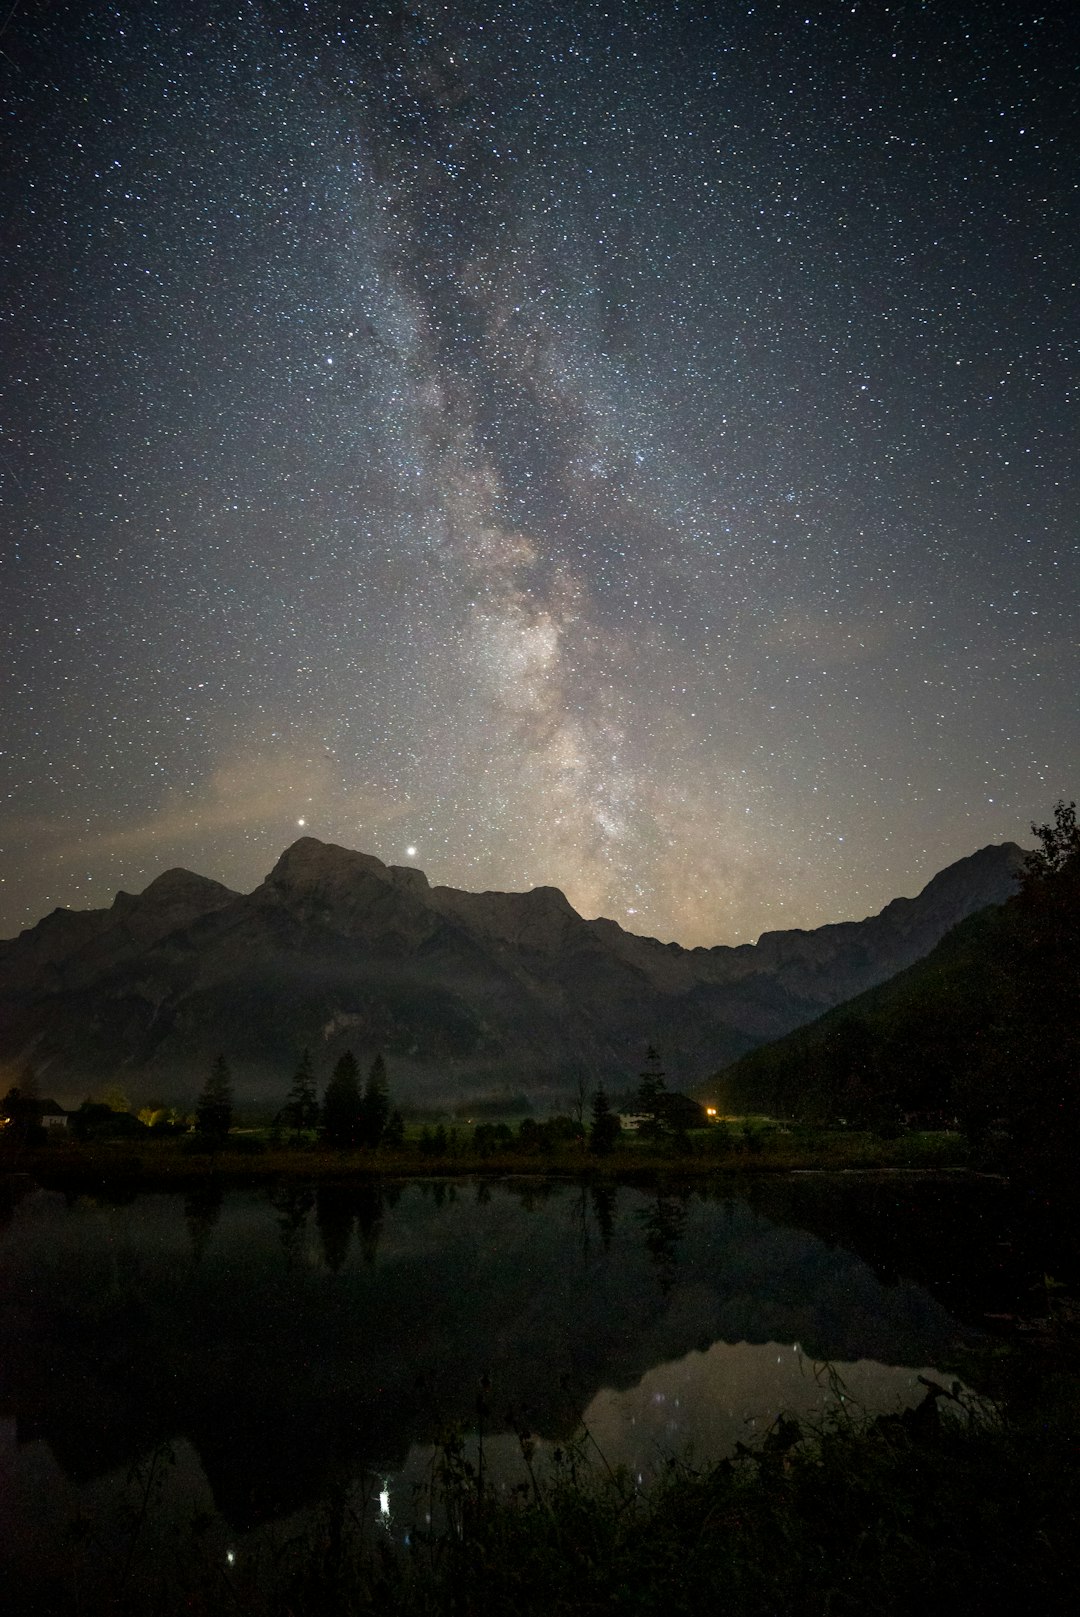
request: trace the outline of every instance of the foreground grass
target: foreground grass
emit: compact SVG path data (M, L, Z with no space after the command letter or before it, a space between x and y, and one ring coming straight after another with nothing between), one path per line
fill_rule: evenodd
M1080 1565L1075 1503L1080 1464L1074 1438L1022 1428L944 1388L929 1386L923 1404L907 1413L859 1421L840 1413L822 1430L781 1418L759 1446L703 1471L671 1464L649 1485L586 1455L586 1444L564 1450L553 1467L538 1470L529 1434L521 1432L521 1481L493 1488L458 1436L446 1439L429 1488L419 1490L408 1533L396 1522L396 1540L344 1489L308 1526L229 1559L196 1539L128 1583L129 1555L122 1580L83 1591L79 1612L204 1617L241 1610L255 1617L425 1617L441 1613L470 1617L551 1617L566 1613L670 1617L841 1617L846 1614L922 1617L932 1609L976 1616L1073 1613ZM66 1610L63 1572L43 1603L29 1594L20 1609L28 1614Z
M486 1502L474 1478L448 1478L459 1495L453 1527L403 1568L385 1566L353 1610L551 1613L775 1614L922 1613L929 1608L971 1614L1073 1611L1080 1557L1075 1528L1076 1446L1011 1430L1001 1419L953 1402L949 1394L930 1388L920 1409L860 1424L842 1421L816 1434L792 1420L780 1420L761 1447L700 1473L673 1466L651 1488L639 1489L626 1474L591 1471L584 1479L571 1459L546 1485L533 1479L515 1497Z
M420 1177L538 1175L563 1177L598 1176L630 1182L674 1174L690 1178L732 1173L779 1173L803 1170L957 1170L970 1166L967 1143L957 1134L921 1132L883 1141L866 1132L807 1130L787 1132L768 1131L731 1138L704 1129L678 1143L633 1141L599 1157L570 1142L545 1150L510 1149L478 1153L465 1136L440 1153L422 1149L417 1141L406 1141L400 1148L345 1152L311 1145L296 1147L269 1144L256 1135L231 1136L219 1150L193 1152L185 1139L51 1143L39 1149L0 1153L0 1169L25 1171L45 1183L72 1184L123 1181L132 1188L177 1188L212 1177L239 1184L290 1180L341 1180L360 1177Z

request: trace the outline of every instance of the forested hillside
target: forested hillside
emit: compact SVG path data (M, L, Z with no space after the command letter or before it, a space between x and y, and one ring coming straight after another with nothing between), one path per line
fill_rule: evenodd
M1053 823L1034 828L1040 845L1027 859L1016 898L972 916L953 929L928 956L889 981L839 1006L808 1026L751 1053L718 1074L712 1090L728 1111L765 1110L779 1116L845 1120L856 1125L888 1129L907 1117L930 1121L956 1118L976 1143L992 1146L1007 1159L1069 1168L1080 1145L1080 840L1074 804L1058 804Z

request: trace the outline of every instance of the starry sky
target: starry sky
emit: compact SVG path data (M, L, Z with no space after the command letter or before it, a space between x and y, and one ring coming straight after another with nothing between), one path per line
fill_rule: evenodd
M0 934L9 936L56 905L99 906L179 863L247 891L295 837L310 833L474 890L557 884L580 911L686 944L752 941L762 930L866 915L988 841L1025 838L1080 777L1077 522L1077 61L1064 4L863 3L391 0L374 7L288 0L6 0L0 36L0 499L5 672L0 747Z

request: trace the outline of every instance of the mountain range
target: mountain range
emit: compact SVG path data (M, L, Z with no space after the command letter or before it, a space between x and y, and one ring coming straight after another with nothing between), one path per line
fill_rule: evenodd
M302 1050L309 1047L321 1078L347 1046L363 1060L384 1051L395 1099L426 1105L522 1095L542 1104L583 1078L619 1089L635 1082L647 1044L659 1047L670 1085L686 1089L750 1049L801 1025L913 964L967 915L1011 896L1024 854L1014 843L990 845L938 873L916 898L898 898L867 920L763 934L756 944L693 949L631 934L610 919L586 920L551 886L520 893L474 893L430 885L423 872L305 837L287 848L263 883L246 896L184 869L167 870L137 896L121 892L108 910L57 910L0 948L0 1057L10 1082L30 1062L44 1093L75 1096L104 1081L119 1081L135 1101L155 1095L186 1101L198 1091L215 1053L227 1055L241 1103L279 1100Z

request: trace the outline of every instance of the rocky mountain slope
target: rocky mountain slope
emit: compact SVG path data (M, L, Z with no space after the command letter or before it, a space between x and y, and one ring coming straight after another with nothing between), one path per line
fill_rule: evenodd
M323 1073L346 1046L363 1058L385 1051L396 1096L417 1101L564 1090L581 1074L619 1088L635 1078L647 1042L660 1046L671 1084L684 1088L766 1039L775 1038L901 970L928 952L951 927L975 910L1010 897L1022 854L1014 843L987 847L939 873L915 899L899 898L867 920L763 935L756 945L688 949L628 933L612 920L583 920L557 889L475 894L430 885L422 872L304 837L286 850L262 885L246 896L185 870L168 870L138 896L120 893L108 911L55 912L16 939L0 943L0 1056L9 1082L31 1061L48 1093L76 1095L106 1078L121 1080L132 1095L193 1096L218 1050L230 1058L241 1100L278 1099L301 1049L308 1046Z

